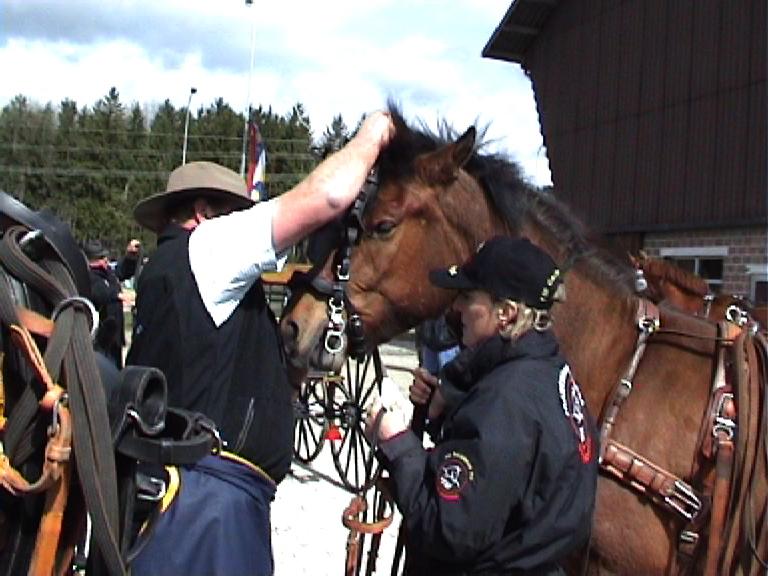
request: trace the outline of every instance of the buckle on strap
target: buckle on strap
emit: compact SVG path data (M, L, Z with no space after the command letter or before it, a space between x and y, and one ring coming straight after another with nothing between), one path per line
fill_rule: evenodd
M729 415L733 413L733 406L734 395L730 392L723 392L718 400L717 408L714 413L714 421L712 429L712 434L714 438L728 441L733 440L736 431L737 425L734 419Z
M700 499L689 485L679 480L675 480L673 487L670 493L664 497L664 503L670 507L683 517L689 521L695 520L702 508L702 504Z
M206 417L199 415L199 417L196 422L199 429L210 434L213 439L213 444L211 448L211 454L220 454L223 450L224 443L222 439L219 431L214 422Z
M167 482L161 479L140 473L136 474L136 497L141 500L153 502L159 502L164 498L167 492Z
M698 542L699 538L699 533L688 530L683 530L679 536L679 543L682 544L695 546Z
M652 333L660 328L660 321L658 317L652 316L643 316L638 319L638 328L643 332L648 334Z

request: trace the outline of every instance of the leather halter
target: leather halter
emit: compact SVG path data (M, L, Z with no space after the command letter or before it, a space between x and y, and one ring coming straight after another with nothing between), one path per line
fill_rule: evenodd
M378 190L378 178L375 168L369 174L355 201L344 217L342 230L333 257L333 279L329 280L321 275L324 262L317 262L308 273L295 273L289 282L289 287L293 288L307 284L317 293L327 297L328 323L324 331L323 340L325 351L332 355L342 355L346 352L355 359L361 359L365 353L365 337L362 319L353 306L347 294L347 287L350 277L351 258L353 247L359 243L360 238L364 231L363 215L367 202Z

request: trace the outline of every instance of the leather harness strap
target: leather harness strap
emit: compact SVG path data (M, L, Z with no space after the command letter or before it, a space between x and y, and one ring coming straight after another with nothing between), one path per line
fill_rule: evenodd
M358 576L360 569L360 564L364 534L373 535L366 574L371 576L375 571L375 565L379 542L377 537L392 523L394 514L394 507L392 498L387 485L388 479L379 476L374 483L374 491L378 490L378 498L374 498L373 521L367 521L368 506L365 496L366 489L355 495L342 513L342 523L350 532L347 539L347 552L345 566L345 576ZM382 407L377 414L372 425L372 453L377 449L379 428L386 409Z
M660 328L659 311L656 305L645 299L639 299L636 314L636 324L639 332L634 352L627 368L615 387L613 393L600 421L600 465L603 470L615 478L647 496L654 502L677 515L687 522L696 517L702 508L702 500L699 494L684 480L653 463L624 445L611 438L611 433L620 410L633 389L633 380L651 335Z
M356 576L359 572L359 564L361 548L361 536L366 534L375 536L379 535L390 526L393 520L393 511L392 498L387 487L386 479L379 478L376 483L379 493L378 505L373 518L380 518L369 522L364 520L368 507L364 495L357 495L353 497L349 504L344 510L342 516L342 523L350 532L347 539L347 553L345 567L345 576ZM369 559L367 574L375 573L375 567L371 563L371 558L375 562L375 550L372 549ZM384 514L389 507L389 514Z
M632 381L636 372L645 350L648 338L659 326L659 311L656 305L645 299L639 299L636 314L637 325L639 332L633 355L625 372L615 386L610 400L601 418L600 425L600 460L602 464L608 447L611 442L610 437L617 416L624 402L632 390Z
M716 365L709 405L703 421L697 446L703 460L693 463L690 478L697 478L698 491L687 481L658 466L612 438L611 433L621 407L632 390L632 382L649 337L655 332L702 338L695 334L660 329L658 310L640 300L637 315L640 334L629 366L615 388L601 419L601 469L648 497L683 520L684 527L680 534L678 566L683 571L692 567L701 543L699 535L705 525L708 533L704 574L710 576L728 572L737 564L746 567L745 574L756 574L768 567L761 555L766 547L762 539L768 531L768 509L765 482L768 475L768 451L764 437L768 428L768 408L766 404L766 374L768 370L768 342L749 327L741 327L725 321L718 324ZM750 554L744 540L745 533L749 539ZM737 547L741 545L741 555L737 560ZM762 461L764 451L767 462ZM762 519L761 526L754 525Z
M71 485L71 447L72 433L70 412L66 406L62 405L54 409L55 419L49 432L51 436L46 448L44 471L43 476L51 477L51 484L46 490L46 498L28 576L50 576L56 563L62 528L62 523Z
M79 480L93 523L99 550L110 574L126 574L126 568L120 556L117 540L118 528L117 483L111 442L105 433L109 428L104 394L93 356L90 334L93 322L89 315L88 305L79 297L67 265L58 259L45 256L45 250L38 251L32 244L39 238L20 225L6 229L0 242L0 259L3 265L3 272L32 287L54 310L55 324L50 333L42 360L36 348L21 346L22 354L30 361L35 373L45 385L35 384L35 378L31 378L9 414L4 433L4 448L9 463L17 469L35 454L31 433L38 418L40 402L51 389L50 385L63 377L62 385L66 385L68 400L72 415L72 433ZM20 327L12 331L17 342L35 342L22 326L17 307L8 289L0 289L0 319L4 325ZM38 549L44 556L31 562L43 572L54 573L54 567L44 568L45 550ZM56 509L52 505L48 510L52 518L43 517L41 525L47 529L55 522ZM35 322L35 332L45 332L48 328L45 322ZM38 254L33 262L21 244ZM24 313L25 325L34 321L34 316ZM55 561L69 562L65 551ZM56 495L48 495L56 502Z
M636 314L636 324L639 332L634 351L627 368L617 383L600 419L600 465L602 470L626 485L647 496L651 501L676 515L686 523L693 521L698 517L704 505L704 498L686 481L649 460L611 437L611 433L620 409L632 391L634 378L645 351L648 340L652 334L660 329L660 315L658 307L646 299L639 299Z
M602 468L616 478L649 497L653 501L687 521L693 520L698 515L702 508L702 497L689 483L660 467L621 444L609 438L602 462Z
M766 391L765 370L758 359L758 353L765 358L765 342L745 329L733 345L733 379L734 397L733 419L736 420L736 408L738 408L738 434L724 436L718 443L717 466L721 466L720 450L724 449L722 471L718 469L718 481L721 475L726 475L728 492L719 496L724 502L726 513L721 531L722 539L720 548L710 549L712 569L711 574L719 574L731 571L736 566L745 574L764 574L768 567L765 560L765 542L755 538L754 523L758 521L766 522L766 466L764 449L766 428L765 415L765 395ZM721 482L726 487L726 479Z

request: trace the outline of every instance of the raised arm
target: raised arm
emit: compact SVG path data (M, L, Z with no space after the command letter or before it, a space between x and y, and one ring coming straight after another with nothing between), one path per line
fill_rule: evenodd
M276 251L280 251L294 244L328 221L340 214L354 201L378 155L394 135L394 128L390 116L385 112L375 112L366 119L355 137L343 148L327 158L313 170L311 174L295 187L274 200L277 204L272 226L273 245Z

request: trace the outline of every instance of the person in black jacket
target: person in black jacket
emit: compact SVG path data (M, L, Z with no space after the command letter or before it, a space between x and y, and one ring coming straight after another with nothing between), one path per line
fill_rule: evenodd
M527 240L498 237L487 241L466 264L432 272L429 280L439 287L459 291L453 306L462 318L462 343L467 347L441 370L438 387L432 392L428 381L417 378L411 388L412 399L423 403L430 394L429 417L438 430L431 452L405 427L403 415L385 410L379 419L380 402L371 407L368 424L369 434L378 434L379 456L392 478L393 496L407 526L407 574L562 574L561 561L583 548L588 541L596 491L598 437L581 393L550 329L549 308L564 294L560 273L548 255Z
M91 284L91 299L99 315L99 326L95 335L94 348L112 361L119 370L123 365L123 348L126 342L124 324L123 306L125 298L120 282L131 278L135 273L140 244L138 240L131 240L127 246L125 254L117 263L113 271L108 259L109 253L99 240L88 240L82 247L88 261Z

